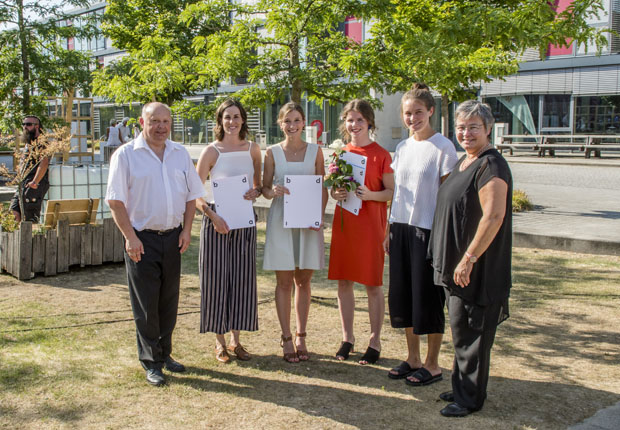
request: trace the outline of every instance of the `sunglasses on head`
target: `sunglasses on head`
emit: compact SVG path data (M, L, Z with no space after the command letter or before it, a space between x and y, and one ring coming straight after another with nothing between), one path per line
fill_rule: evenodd
M24 122L23 121L22 126L32 126L37 125L37 123L31 122Z

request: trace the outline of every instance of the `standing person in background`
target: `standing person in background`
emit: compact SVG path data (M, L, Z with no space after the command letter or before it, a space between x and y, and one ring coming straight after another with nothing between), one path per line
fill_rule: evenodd
M457 161L456 151L452 142L432 129L430 120L434 112L434 98L425 84L415 84L414 88L404 95L401 102L402 118L410 133L410 137L399 144L396 149L392 166L395 173L395 190L391 210L390 223L384 246L390 257L390 268L389 307L391 323L394 328L405 328L408 351L407 359L389 372L388 376L393 379L406 378L406 383L415 386L429 385L442 379L442 373L438 360L445 323L444 309L445 297L443 290L434 286L432 266L426 256L439 186L449 175ZM428 337L426 361L422 362L420 351L420 334Z
M181 254L186 251L190 243L192 223L195 211L196 199L204 195L204 189L189 154L183 146L169 140L172 119L169 107L163 103L154 102L144 105L140 121L145 130L139 138L126 145L121 146L112 156L106 198L114 219L125 239L125 259L130 297L136 328L139 359L146 372L147 383L157 386L166 383L161 367L173 372L183 372L186 368L172 358L172 333L176 323L179 295L181 264Z
M353 100L346 105L341 114L341 133L344 139L349 141L344 150L367 157L366 172L364 183L355 190L356 196L364 202L357 216L337 205L334 215L334 220L344 217L342 229L337 226L333 226L328 279L338 280L338 302L342 325L343 341L336 355L339 360L346 360L353 349L355 341L353 330L355 300L353 287L355 282L365 285L368 297L368 307L371 331L368 349L358 362L362 364L373 364L379 359L381 348L380 336L385 312L385 300L382 288L383 283L384 251L382 246L387 222L387 201L393 197L394 179L390 154L377 143L371 140L369 133L375 129L375 116L371 106L366 100ZM336 189L331 188L331 196L340 202L346 199L347 191L343 188Z
M124 117L121 123L116 127L119 129L120 133L120 137L121 143L126 143L130 140L131 140L130 136L131 136L130 128L127 125L128 120L129 122L129 117Z
M494 121L490 107L476 100L461 103L455 112L456 138L466 153L459 161L453 172L440 188L430 241L429 254L432 258L435 284L445 287L448 298L448 310L455 352L452 376L452 391L441 393L439 398L450 403L439 412L446 417L462 417L481 409L487 396L491 349L493 344L497 326L509 317L508 302L511 284L512 220L512 177L508 163L489 141Z
M212 332L216 333L216 360L228 364L232 352L239 360L250 360L250 355L239 341L240 330L258 331L256 267L256 226L239 229L230 230L225 220L216 213L214 202L207 203L202 199L198 199L198 208L204 214L202 222L199 261L199 272L201 291L200 333ZM248 135L247 114L242 105L236 100L228 99L221 104L216 111L216 125L214 129L216 140L203 150L197 163L197 170L203 184L210 175L211 180L241 175L246 175L254 186L243 195L244 199L253 201L261 195L261 152L258 145L247 140ZM227 332L231 332L230 342L227 347L225 336Z
M38 222L39 220L43 199L49 188L48 169L50 161L48 156L36 162L30 159L29 155L33 150L36 155L36 148L39 144L37 140L41 132L41 123L39 118L33 115L29 115L24 118L22 125L23 126L22 141L26 147L23 156L27 162L22 168L29 170L23 180L21 185L24 206L23 211L23 218L19 200L19 189L15 194L11 203L10 208L17 222L25 221Z
M278 122L286 140L267 149L264 162L263 195L268 199L273 199L268 215L264 257L264 269L276 271L276 291L275 296L277 312L282 331L281 340L284 361L293 363L309 360L309 354L305 343L306 329L311 298L311 281L314 270L321 270L324 266L324 238L322 225L318 228L283 228L284 195L291 193L284 185L284 175L325 175L325 170L323 154L318 145L305 142L300 138L305 126L305 116L301 106L290 101L279 110ZM295 285L295 305L297 329L295 343L293 342L290 324L292 286ZM322 214L327 202L327 190L323 188Z
M110 125L107 129L106 134L106 146L120 146L123 142L120 129L118 128L116 119L110 119Z

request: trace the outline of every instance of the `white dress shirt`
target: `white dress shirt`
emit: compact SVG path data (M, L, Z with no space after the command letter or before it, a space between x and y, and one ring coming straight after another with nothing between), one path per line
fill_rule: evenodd
M389 223L402 223L426 229L431 229L436 205L437 195L440 184L440 178L450 173L456 164L458 159L454 145L450 140L437 132L427 140L417 141L412 137L402 141L397 145L391 166L394 171L395 188L391 208Z
M187 202L205 196L205 191L188 152L183 146L170 140L166 140L163 162L154 153L140 134L136 139L122 146L114 152L111 159L106 196L106 201L115 200L121 201L127 210L132 226L139 231L146 229L165 230L177 227L182 223Z

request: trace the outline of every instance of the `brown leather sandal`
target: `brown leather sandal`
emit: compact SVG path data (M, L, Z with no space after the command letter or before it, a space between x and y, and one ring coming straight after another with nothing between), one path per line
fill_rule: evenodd
M287 353L283 352L283 360L289 363L295 363L299 362L299 360L296 352ZM285 343L290 342L292 343L292 335L287 337L283 335L281 335L281 340L280 345L283 349Z
M215 356L218 361L224 363L229 363L230 361L230 356L227 351L226 347L222 345L216 345L215 352L216 352Z
M308 361L310 357L308 351L306 350L301 349L297 348L297 350L296 354L299 361ZM303 333L296 333L296 337L306 337L307 333L305 332Z
M229 353L234 353L238 360L245 361L250 360L251 356L247 350L239 343L237 346L233 347L230 345L228 345L227 349Z

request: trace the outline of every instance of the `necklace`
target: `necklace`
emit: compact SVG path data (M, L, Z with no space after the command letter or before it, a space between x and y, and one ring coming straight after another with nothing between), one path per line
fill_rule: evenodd
M307 147L307 142L300 147L294 150L288 147L284 148L283 146L284 151L289 153L289 156L291 153L293 157L297 155L297 153L298 153L302 151Z
M479 150L471 157L467 157L461 164L459 168L459 171L463 171L469 167L474 161L478 159L479 155L491 148L492 148L492 144L488 143L484 147Z

